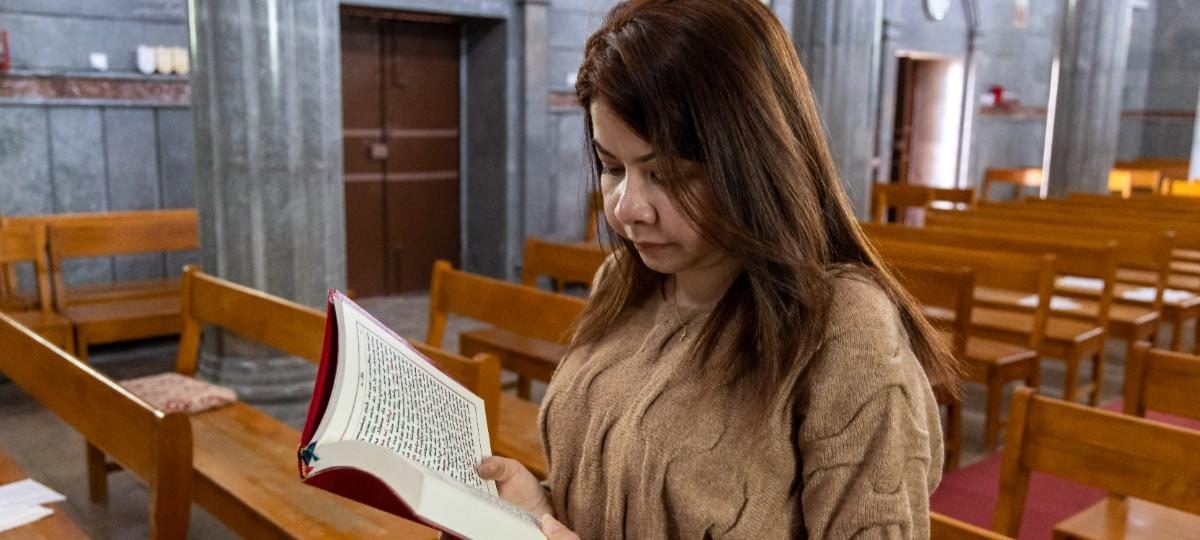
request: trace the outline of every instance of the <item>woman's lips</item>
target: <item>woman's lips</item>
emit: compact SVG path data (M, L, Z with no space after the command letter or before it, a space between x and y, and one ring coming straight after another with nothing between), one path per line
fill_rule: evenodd
M641 252L650 252L662 249L670 245L671 244L665 243L641 242L635 242L634 244L637 250Z

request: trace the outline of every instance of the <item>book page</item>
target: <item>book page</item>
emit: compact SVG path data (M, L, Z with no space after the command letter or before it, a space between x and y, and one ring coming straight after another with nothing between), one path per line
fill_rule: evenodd
M357 409L347 437L382 446L420 464L478 489L485 489L483 481L474 470L484 455L473 431L474 406L413 360L405 357L405 351L390 346L373 330L360 323L356 327L362 369L359 388L361 410Z
M341 358L339 362L337 388L332 397L337 405L326 414L338 417L321 436L322 444L345 440L355 440L384 447L401 456L473 488L495 494L494 483L481 480L474 468L490 452L483 401L432 365L414 350L351 302L345 299L338 307Z

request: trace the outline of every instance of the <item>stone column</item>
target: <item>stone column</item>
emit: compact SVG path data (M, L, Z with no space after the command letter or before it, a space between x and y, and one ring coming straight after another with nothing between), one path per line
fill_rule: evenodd
M1057 197L1072 192L1107 193L1107 176L1117 157L1123 88L1131 33L1132 0L1088 1L1064 0L1059 52L1059 72L1049 161L1048 194Z
M883 17L881 0L815 0L796 4L793 8L793 39L812 85L840 174L858 215L865 218L869 212L872 143L874 132L871 113L872 107L873 85L877 84L874 74L878 71L875 60L879 28Z
M189 20L193 51L192 99L195 127L197 193L204 270L220 277L312 306L321 306L328 287L345 287L345 252L341 133L339 26L337 3L324 0L189 0ZM242 399L296 426L301 421L311 392L314 369L312 365L216 332L208 332L200 363L201 376L236 389Z
M550 179L549 122L549 4L548 0L519 0L522 12L523 51L522 55L524 72L522 98L524 112L522 169L524 174L522 188L525 234L532 236L553 237L557 231L552 230L553 198L554 189Z
M1194 122L1194 129L1191 148L1189 172L1189 179L1200 179L1200 96L1197 97L1197 107L1196 116Z

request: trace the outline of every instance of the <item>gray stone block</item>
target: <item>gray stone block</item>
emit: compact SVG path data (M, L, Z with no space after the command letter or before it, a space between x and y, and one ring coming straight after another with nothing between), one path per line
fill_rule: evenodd
M49 164L50 156L47 110L41 107L26 107L0 106L0 215L47 213L53 211L53 189Z
M49 109L50 129L50 143L53 160L52 166L55 188L55 212L99 212L107 209L104 131L102 110L98 108L53 107Z
M131 281L161 278L164 274L164 254L140 254L138 255L124 255L114 257L114 276L116 281Z
M108 210L154 209L160 206L157 156L155 151L157 142L154 111L150 109L110 109L104 110L105 143L108 160L109 195Z
M196 165L192 114L190 109L158 109L157 114L157 145L159 156L159 178L161 183L162 203L163 208L194 208L196 204L195 175Z

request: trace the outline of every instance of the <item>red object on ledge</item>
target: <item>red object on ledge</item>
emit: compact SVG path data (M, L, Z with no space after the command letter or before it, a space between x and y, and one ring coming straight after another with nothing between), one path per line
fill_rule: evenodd
M10 67L10 50L7 31L3 30L0 30L0 73L7 73Z

